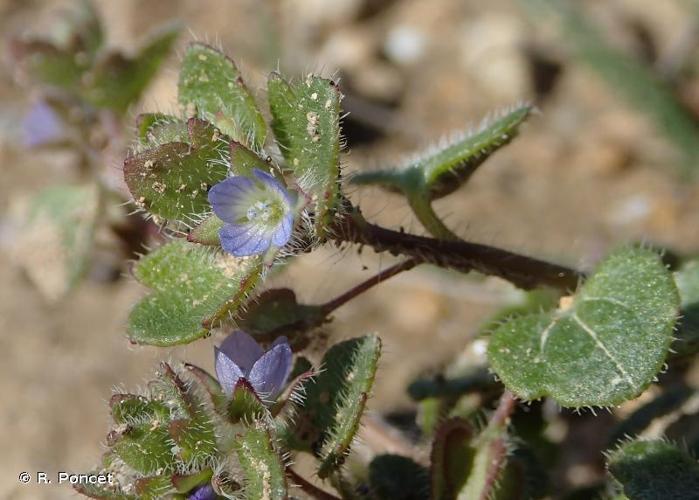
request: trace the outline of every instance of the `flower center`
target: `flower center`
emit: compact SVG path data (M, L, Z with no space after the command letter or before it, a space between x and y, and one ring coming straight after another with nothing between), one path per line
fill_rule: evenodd
M270 221L274 216L276 211L273 203L269 200L259 200L252 205L247 209L246 216L249 221L257 221L265 223Z

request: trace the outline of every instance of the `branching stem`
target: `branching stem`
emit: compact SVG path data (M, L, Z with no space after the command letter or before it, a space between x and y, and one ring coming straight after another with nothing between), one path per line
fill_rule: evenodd
M320 306L324 314L327 315L333 311L364 292L395 275L412 268L420 263L416 260L411 258L398 263L382 271L365 281L348 290L337 297Z
M372 224L365 220L358 208L351 207L350 211L334 227L333 236L336 241L356 243L373 247L375 251L407 256L421 263L430 263L441 267L454 269L463 272L477 271L487 275L492 275L500 277L523 289L530 289L544 285L550 286L565 292L574 290L584 275L577 270L510 252L496 247L459 240L442 240L395 231Z

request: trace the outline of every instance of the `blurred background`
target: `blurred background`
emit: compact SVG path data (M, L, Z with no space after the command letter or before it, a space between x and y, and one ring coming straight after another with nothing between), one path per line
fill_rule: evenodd
M392 165L455 130L477 126L487 115L522 101L536 102L538 109L513 144L494 155L462 190L437 202L436 209L461 237L585 269L620 242L643 241L689 255L699 249L699 185L691 177L699 166L696 127L699 110L699 3L689 0L591 0L575 2L575 13L550 8L558 2L525 0L161 0L94 1L107 33L107 44L131 53L142 43L144 34L164 22L179 20L185 28L177 41L177 49L138 102L126 114L126 128L102 156L103 174L118 190L125 147L133 137L133 120L140 111L176 112L177 58L190 40L209 41L234 58L262 103L266 76L275 67L295 76L312 70L339 78L349 115L343 125L349 152L344 157L345 173ZM20 471L87 472L99 457L108 422L107 401L114 386L133 388L146 381L159 360L170 356L212 368L214 337L174 350L130 346L123 333L128 310L145 291L128 276L128 260L134 258L133 249L114 250L119 244L112 233L96 233L97 246L85 282L67 297L55 301L32 282L53 279L50 256L36 277L21 268L30 249L19 245L13 214L24 198L43 187L77 179L74 151L26 149L21 123L39 94L18 75L12 57L6 56L0 74L0 390L0 498L74 498L71 488L23 486L16 481ZM468 346L485 320L502 305L518 300L518 292L500 280L454 274L424 266L386 282L340 309L326 331L330 340L377 331L386 345L371 406L376 414L398 414L415 409L404 388L416 377L436 372ZM298 259L272 283L292 287L305 303L321 302L391 264L391 257L329 247ZM44 35L70 1L0 0L0 50L9 55L9 40L30 33ZM369 220L424 235L401 198L368 189L349 189ZM565 477L572 486L595 480L601 471L582 463ZM620 78L617 69L629 63L630 78ZM689 126L677 130L678 113Z

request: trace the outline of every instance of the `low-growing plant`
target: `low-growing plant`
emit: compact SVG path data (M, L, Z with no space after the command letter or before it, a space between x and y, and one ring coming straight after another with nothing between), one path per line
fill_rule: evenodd
M345 175L342 169L342 90L336 81L313 74L291 79L274 71L267 81L268 114L262 111L235 63L215 47L194 42L185 50L178 77L178 114L146 113L137 118L137 140L124 160L123 175L136 208L159 223L168 241L142 255L131 273L149 292L130 312L126 333L131 343L164 347L208 340L218 330L228 334L219 347L212 347L216 375L182 361L163 362L143 391L113 394L110 403L113 425L107 436L107 449L96 471L113 473L112 485L79 485L80 494L102 499L169 498L209 499L222 498L272 499L294 497L366 499L487 499L542 498L553 493L556 445L545 433L543 400L584 413L589 409L612 408L638 397L654 384L652 396L619 423L607 443L608 480L575 498L698 498L699 466L689 452L699 449L696 395L690 388L655 383L663 373L684 368L699 346L699 263L687 258L670 268L659 251L640 245L626 245L613 251L588 273L499 248L461 240L432 208L433 201L458 191L490 156L516 137L533 108L523 103L500 112L474 130L460 134L395 168ZM370 334L335 343L317 360L303 356L319 347L318 331L343 304L390 277L422 265L499 277L526 291L524 301L487 324L478 342L487 346L487 358L465 365L456 363L437 377L415 380L408 392L418 403L418 436L409 442L414 455L378 455L366 463L346 464L372 391L381 353L381 336ZM396 264L323 304L300 304L291 289L263 289L266 278L291 260L325 245L364 245L399 258ZM123 108L132 98L109 96L144 69L133 62L124 80L110 79L112 90L91 88L99 79L94 65L56 47L44 62L41 49L30 58L31 67L45 78L59 68L52 82L99 106ZM431 237L375 225L347 195L347 186L376 186L402 195ZM314 471L297 468L297 455L313 457ZM94 34L80 40L81 51L96 44ZM69 211L73 200L57 197L55 206Z

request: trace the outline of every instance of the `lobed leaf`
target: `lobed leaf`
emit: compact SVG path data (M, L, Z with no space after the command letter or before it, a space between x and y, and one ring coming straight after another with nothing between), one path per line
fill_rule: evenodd
M234 62L216 49L201 43L193 43L188 48L183 59L179 79L178 89L180 105L189 113L193 106L197 115L213 123L227 135L257 151L263 147L266 137L266 124L256 105L253 97L243 82L241 75Z
M670 443L662 441L632 441L623 445L609 455L608 460L608 469L613 478L620 484L626 497L635 500L675 499L687 499L696 498L699 491L699 463L693 458Z
M275 500L274 499L287 499L287 485L284 467L279 454L274 448L271 437L266 429L253 425L244 431L235 442L235 450L242 469L244 480L244 491L247 498Z
M468 181L477 168L496 151L513 140L517 135L522 124L529 116L533 108L526 103L515 107L493 120L486 122L475 132L465 133L445 144L433 148L403 167L391 170L381 170L359 173L352 177L351 183L361 185L376 184L390 191L402 193L409 197L418 196L431 200L443 197L453 192Z
M340 196L339 186L340 176L339 154L340 150L340 134L339 119L341 94L337 86L333 81L310 75L303 81L290 83L274 72L268 80L268 95L272 118L272 128L282 153L286 161L286 167L295 177L299 187L312 202L314 210L316 231L319 236L323 237L332 218Z
M135 343L165 346L187 343L207 335L226 316L235 313L250 291L256 286L261 274L261 265L258 258L236 258L227 254L217 253L200 246L177 240L161 247L142 258L134 267L134 275L139 282L153 289L152 294L141 300L131 311L127 327L130 340Z
M209 123L198 119L190 119L187 124L189 139L189 144L181 142L169 142L127 157L124 162L124 179L137 205L155 215L166 219L187 220L210 210L207 194L209 188L227 177L227 166L221 160L226 153L226 141L222 140L219 131Z
M657 255L649 250L627 247L610 255L568 304L564 301L558 310L515 317L493 331L488 350L488 356L493 369L509 389L522 399L529 400L549 395L563 406L573 407L613 405L634 398L648 386L661 368L668 352L679 307L679 297L671 275Z
M320 478L326 478L343 463L356 433L374 380L381 347L380 338L372 335L349 340L336 344L326 352L322 362L323 370L313 379L306 383L306 401L304 407L300 410L297 423L297 439L309 445L320 459L318 474Z

